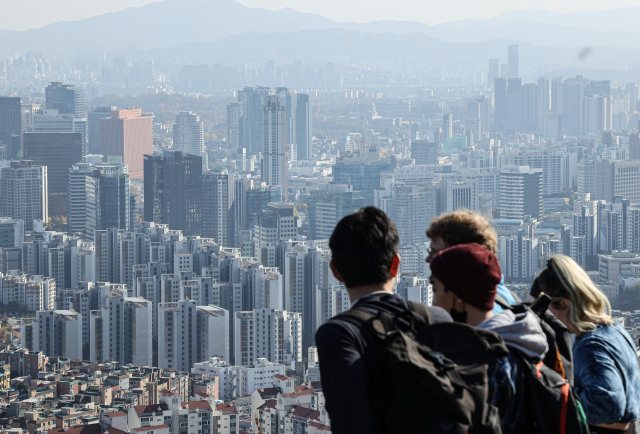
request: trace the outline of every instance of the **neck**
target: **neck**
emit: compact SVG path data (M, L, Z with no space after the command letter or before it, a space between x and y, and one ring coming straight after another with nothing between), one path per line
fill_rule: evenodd
M484 321L488 319L493 317L494 315L492 311L482 311L476 308L470 308L467 304L467 325L477 326Z
M393 289L394 280L393 278L388 281L384 283L373 285L360 286L351 288L347 288L347 290L351 303L353 303L360 298L367 295L375 292L384 291L392 293Z

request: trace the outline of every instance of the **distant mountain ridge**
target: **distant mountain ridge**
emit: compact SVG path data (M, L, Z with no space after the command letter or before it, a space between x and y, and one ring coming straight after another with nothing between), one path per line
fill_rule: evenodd
M131 45L141 49L165 49L182 45L216 41L250 32L265 33L281 32L288 33L319 29L336 29L379 34L386 33L405 35L417 32L446 42L461 43L475 43L498 39L523 42L542 46L575 48L589 46L628 48L640 47L640 33L631 23L640 22L640 7L590 13L557 14L545 11L514 11L486 20L460 20L433 26L413 21L381 21L369 23L340 23L316 14L304 13L289 8L276 11L246 7L233 0L167 0L77 21L56 23L39 29L23 31L0 30L0 57L7 57L16 52L39 51L52 58L68 57L83 53L128 50ZM603 18L596 25L597 17Z

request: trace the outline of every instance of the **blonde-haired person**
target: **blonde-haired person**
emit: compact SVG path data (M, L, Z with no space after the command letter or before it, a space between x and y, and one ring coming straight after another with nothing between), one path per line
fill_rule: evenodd
M583 406L592 433L601 434L635 433L636 422L640 417L640 371L638 367L637 350L633 340L625 330L610 317L611 307L607 297L597 289L589 277L577 263L566 255L556 255L549 260L547 266L533 283L531 293L535 298L541 291L547 294L553 299L548 309L576 336L573 351L574 386Z

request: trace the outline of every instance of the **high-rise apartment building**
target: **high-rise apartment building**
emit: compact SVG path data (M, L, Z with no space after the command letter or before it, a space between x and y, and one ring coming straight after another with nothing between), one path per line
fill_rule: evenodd
M21 247L24 241L25 229L25 221L18 219L13 219L6 217L0 217L0 248Z
M113 110L110 118L100 118L100 130L101 140L100 153L106 157L111 156L119 156L123 158L123 163L128 165L130 177L134 179L144 177L144 155L153 153L153 132L152 128L153 120L152 116L143 116L141 109L133 109L129 110Z
M13 159L17 158L20 151L20 142L19 135L22 130L21 115L21 99L18 97L12 97L0 96L0 144L5 146L9 158Z
M202 164L201 157L176 151L169 151L165 150L161 156L151 155L144 155L144 221L167 224L172 230L184 230L185 235L200 235L202 228Z
M288 197L287 184L288 179L287 175L288 157L288 126L285 106L281 104L280 99L276 96L272 96L264 107L263 113L264 141L263 156L261 166L262 181L266 182L267 186L272 186L277 185L282 187L282 199L285 203Z
M101 310L91 312L90 325L90 354L91 360L100 363L110 361L116 361L123 364L131 363L140 366L152 366L152 309L151 302L137 297L128 297L122 292L116 289L107 292L103 298Z
M40 220L46 224L48 220L48 184L47 167L35 165L32 161L12 161L9 166L2 169L0 180L0 216L23 220L27 231L32 231L34 220Z
M302 319L300 313L293 313L281 310L271 309L257 309L252 311L236 312L233 321L234 331L235 365L251 365L259 358L263 358L271 362L285 364L302 360Z
M48 180L48 194L49 216L66 215L66 200L69 169L75 164L82 161L82 135L78 133L67 132L63 133L35 133L23 133L23 148L24 158L30 160L39 165L47 166Z
M427 241L424 229L420 229L426 226L437 215L436 192L431 186L425 185L404 185L398 184L394 188L393 220L397 227L400 238L400 244L404 245Z
M102 118L110 118L112 112L118 108L114 106L96 106L87 114L87 125L88 131L87 135L88 149L88 154L100 154L101 150L101 131L100 127Z
M70 359L82 359L82 315L74 311L68 310L45 310L36 312L36 318L32 321L33 331L33 350L37 352L42 352L49 357L60 357Z
M537 219L541 218L543 214L542 195L543 191L542 174L542 169L532 169L528 166L506 166L501 169L500 174L500 217L503 219L522 219L526 216Z
M180 371L187 372L196 364L208 360L212 357L219 357L229 361L229 312L224 309L214 306L197 306L196 300L181 300L177 302L161 303L158 307L158 366L165 368L172 368Z
M508 78L520 78L519 71L519 61L518 44L513 44L508 46L508 63L509 73Z
M204 126L199 117L191 112L179 112L175 120L173 127L173 149L177 150L185 154L190 154L202 157L203 170L208 170L208 157L205 150L204 137Z

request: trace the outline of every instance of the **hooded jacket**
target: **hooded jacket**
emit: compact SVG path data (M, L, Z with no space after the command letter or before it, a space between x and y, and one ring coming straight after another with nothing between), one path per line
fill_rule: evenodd
M515 352L535 363L541 361L548 350L547 339L534 313L529 311L516 315L509 309L479 324L478 328L494 331L501 336L510 350L514 350L496 366L491 381L495 384L494 389L495 396L494 401L499 411L503 428L503 434L512 433L528 426L526 416L522 411L524 407L524 371L526 367Z

